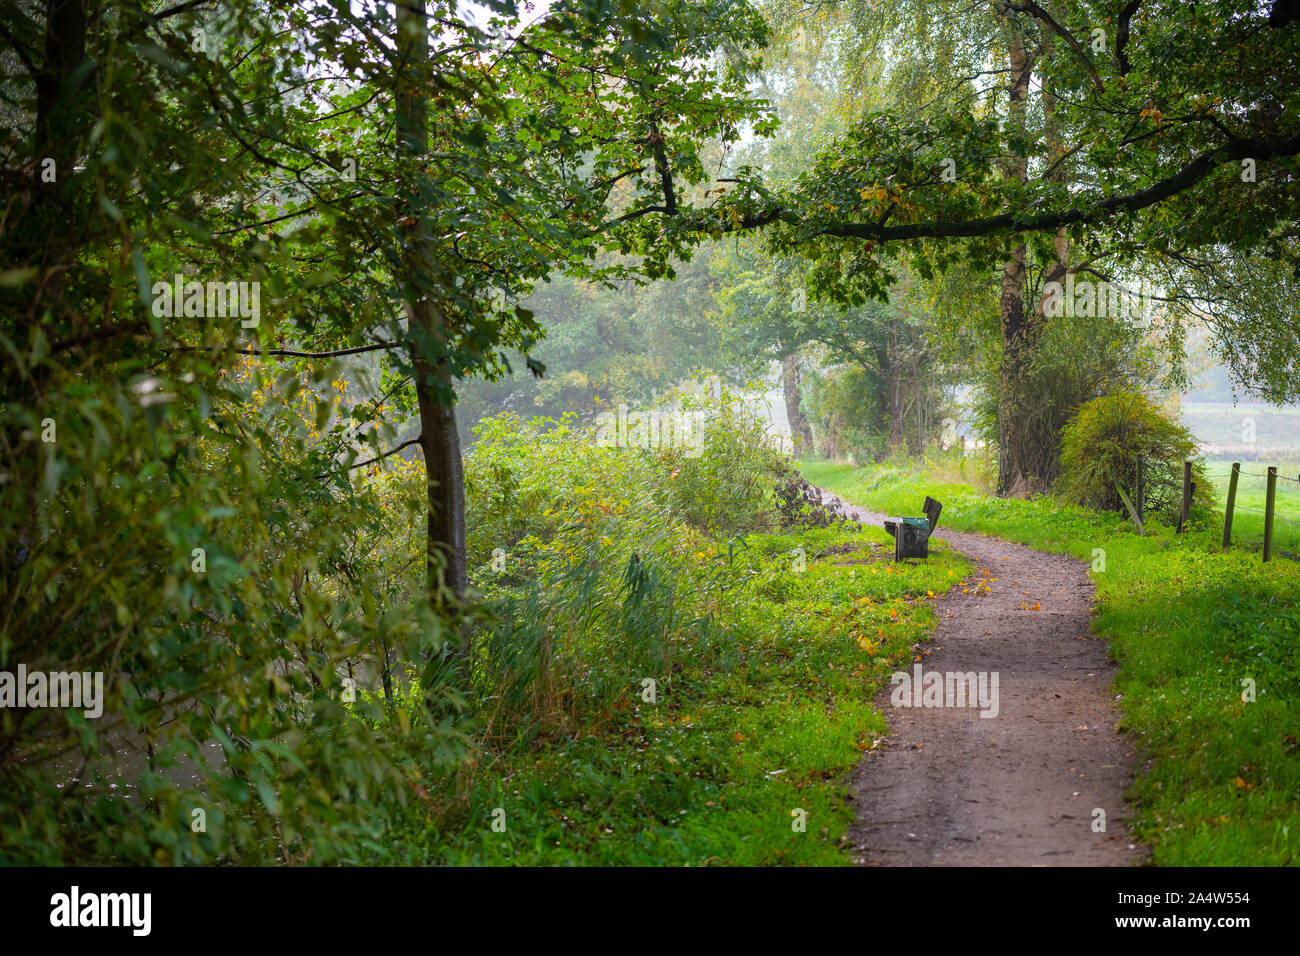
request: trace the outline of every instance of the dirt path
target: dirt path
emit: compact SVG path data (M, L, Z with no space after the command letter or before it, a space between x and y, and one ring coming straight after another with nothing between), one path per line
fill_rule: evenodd
M922 671L998 673L998 716L985 718L974 707L891 707L892 686L880 691L876 703L889 720L891 735L865 756L853 777L857 822L850 834L858 862L867 865L1060 865L1121 866L1142 860L1143 847L1135 846L1127 822L1129 808L1122 802L1138 756L1134 743L1116 732L1119 713L1111 687L1115 667L1106 660L1106 643L1090 634L1089 619L1093 589L1083 563L1068 556L1048 554L988 536L944 530L941 520L935 535L975 561L983 587L964 594L960 585L933 603L938 620ZM843 502L845 511L878 528L884 516ZM1094 809L1105 810L1105 832L1093 832Z

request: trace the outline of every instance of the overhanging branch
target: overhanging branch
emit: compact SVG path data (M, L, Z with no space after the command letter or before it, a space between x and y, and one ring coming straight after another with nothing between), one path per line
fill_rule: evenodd
M1137 192L1100 200L1093 207L1057 210L1030 216L1008 213L977 219L950 222L936 221L886 226L869 223L849 223L833 225L817 230L820 235L881 241L927 238L970 238L1008 230L1023 232L1054 230L1063 226L1099 221L1124 212L1135 212L1168 199L1192 187L1225 162L1246 159L1268 159L1300 153L1300 135L1280 140L1238 139L1200 155L1173 175ZM777 218L777 213L767 215L767 221Z

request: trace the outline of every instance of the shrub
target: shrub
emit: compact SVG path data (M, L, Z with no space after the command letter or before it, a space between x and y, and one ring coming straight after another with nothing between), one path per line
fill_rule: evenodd
M682 412L700 415L702 433L684 447L625 448L601 446L594 431L578 427L570 416L561 422L504 415L483 422L465 465L470 562L473 585L489 600L496 622L476 638L474 676L477 699L492 702L484 716L493 742L505 746L553 731L573 731L624 705L636 679L668 680L683 651L699 664L711 654L712 622L725 615L727 593L737 573L730 558L735 536L833 520L803 494L790 462L770 444L764 421L726 395L721 399L683 399Z
M451 768L464 756L466 740L454 721L439 719L422 701L396 713L368 694L351 701L345 677L374 668L381 655L415 662L442 646L443 620L429 605L390 582L389 553L408 561L422 552L391 543L383 488L356 472L315 477L330 461L307 439L328 381L314 391L299 381L288 397L257 369L245 379L159 367L147 392L118 368L79 374L46 363L44 393L0 400L0 432L14 439L3 460L10 477L0 515L0 668L100 674L102 715L87 718L80 709L0 707L0 861L8 864L53 865L333 862L370 827L373 801L406 799L415 768ZM41 421L57 418L57 441L41 442Z
M1098 510L1128 512L1119 489L1136 505L1139 462L1142 466L1144 512L1175 522L1181 507L1183 462L1198 457L1196 441L1189 430L1158 407L1151 399L1137 392L1119 390L1086 403L1063 431L1061 466L1058 490L1066 499ZM1213 505L1213 494L1201 460L1193 463L1194 506L1207 508Z
M766 423L724 393L721 401L686 400L684 410L703 417L703 439L699 449L672 448L662 459L671 474L672 508L682 518L697 528L720 535L742 532L775 530L780 523L776 505L776 489L783 475L785 456L769 443Z

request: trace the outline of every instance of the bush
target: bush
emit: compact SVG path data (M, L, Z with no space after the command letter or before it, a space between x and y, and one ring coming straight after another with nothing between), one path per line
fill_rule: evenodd
M1149 397L1132 391L1120 390L1085 403L1063 432L1061 466L1058 490L1066 499L1101 511L1128 512L1119 489L1136 505L1138 470L1142 463L1144 513L1175 522L1181 507L1183 462L1198 457L1196 440L1189 430L1158 407ZM1201 460L1193 462L1194 506L1206 508L1213 506L1213 493Z
M668 680L683 652L700 665L712 655L712 622L726 615L728 589L736 584L731 553L746 546L734 538L796 524L826 524L832 519L807 498L789 461L770 444L764 421L724 395L723 400L683 399L681 412L699 415L700 430L685 447L607 447L568 416L561 422L504 415L482 422L465 465L471 580L488 600L497 621L475 639L474 682L477 699L493 702L485 716L493 743L503 747L547 733L571 732L630 702L627 695L637 679Z
M335 862L370 825L375 800L405 800L415 773L454 766L467 750L461 729L420 702L397 712L365 693L350 701L345 678L374 668L382 656L415 662L443 646L444 621L431 606L389 580L422 551L389 540L396 522L381 486L354 472L322 481L316 475L331 463L308 438L331 383L294 380L297 392L273 387L271 375L222 376L200 362L196 375L177 357L138 382L129 363L91 372L63 369L34 349L22 359L45 376L42 393L0 395L0 432L11 441L0 459L9 478L0 515L0 669L92 673L102 678L102 715L86 718L80 709L0 707L0 863L27 865L181 864ZM45 418L58 424L48 443L40 437Z
M781 525L775 493L786 471L786 457L769 443L766 423L725 394L721 401L686 400L685 410L703 417L703 439L699 449L670 449L663 459L670 472L673 510L693 526L717 535L776 530Z

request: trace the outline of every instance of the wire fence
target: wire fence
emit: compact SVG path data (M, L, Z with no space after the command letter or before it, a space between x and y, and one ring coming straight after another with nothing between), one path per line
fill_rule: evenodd
M1269 475L1259 473L1240 471L1238 473L1239 477L1253 477L1267 480ZM1230 472L1221 474L1206 475L1205 477L1209 479L1229 479L1233 476ZM1275 477L1278 479L1290 481L1300 486L1300 478L1292 478L1289 476L1278 473Z
M1254 507L1243 507L1238 504L1231 508L1234 514L1260 515L1260 518L1268 518L1268 512L1259 510ZM1279 523L1291 525L1292 528L1300 528L1300 519L1291 518L1287 518L1274 512L1273 517L1274 525Z
M1203 476L1210 481L1229 480L1224 507L1222 545L1226 549L1236 544L1262 544L1263 561L1269 561L1275 552L1290 558L1300 558L1294 551L1275 548L1275 544L1300 550L1300 510L1289 500L1283 506L1283 510L1294 513L1278 514L1279 499L1300 499L1300 478L1279 473L1275 466L1262 473L1242 470L1240 463L1233 462L1231 471L1225 474L1212 474ZM1238 488L1242 478L1264 481L1265 506L1263 510L1236 503L1238 494L1257 497L1261 492L1257 485L1252 488ZM1184 469L1184 517L1190 500L1189 477L1192 470L1188 462ZM1290 483L1279 485L1278 479ZM1234 518L1245 518L1234 524Z

